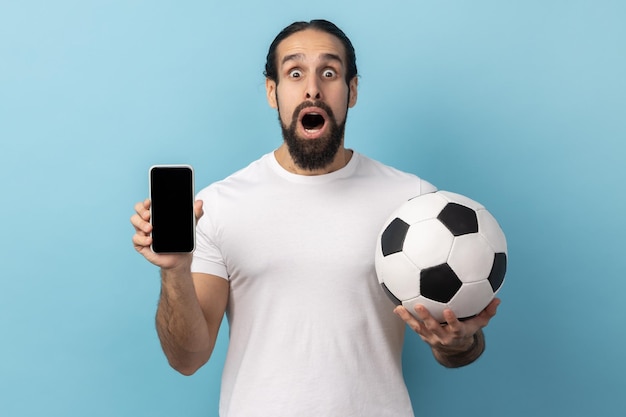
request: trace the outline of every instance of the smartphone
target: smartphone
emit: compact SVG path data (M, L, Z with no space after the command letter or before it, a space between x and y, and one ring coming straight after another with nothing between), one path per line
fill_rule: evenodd
M193 251L195 247L195 217L193 209L194 201L194 172L192 167L188 165L154 165L149 170L149 188L151 204L152 243L151 247L154 253L188 253Z

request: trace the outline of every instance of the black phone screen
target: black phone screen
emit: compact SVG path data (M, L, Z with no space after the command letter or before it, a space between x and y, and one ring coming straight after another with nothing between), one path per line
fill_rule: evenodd
M176 253L193 252L195 244L195 219L193 211L194 195L193 169L189 166L152 166L150 170L150 186L152 237L152 250L157 253Z

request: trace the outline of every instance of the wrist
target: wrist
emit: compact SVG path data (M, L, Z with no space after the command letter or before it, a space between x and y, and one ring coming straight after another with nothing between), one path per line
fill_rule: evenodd
M433 348L433 353L437 361L445 367L454 368L467 365L473 362L481 356L485 348L485 341L483 331L479 330L465 343L461 346L453 348L449 347L443 347Z
M466 337L465 343L460 346L459 345L458 352L456 353L461 353L470 351L470 350L474 349L478 342L476 333L475 334L471 336L467 338Z
M191 258L188 260L186 259L166 267L161 267L161 276L164 281L172 277L179 277L185 275L191 275Z

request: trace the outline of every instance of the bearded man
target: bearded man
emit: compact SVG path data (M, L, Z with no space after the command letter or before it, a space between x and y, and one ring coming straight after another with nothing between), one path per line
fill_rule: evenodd
M228 319L230 336L223 376L219 411L221 417L282 416L340 416L405 417L414 416L402 373L401 356L406 324L429 344L436 359L446 367L459 367L473 362L484 350L483 328L495 314L499 300L494 300L480 315L461 323L449 309L443 314L448 322L441 326L422 305L415 308L418 320L402 307L394 307L379 286L374 270L374 241L387 216L405 200L435 190L434 186L413 174L402 172L345 147L344 134L348 110L356 105L358 80L354 47L346 35L330 21L296 22L280 32L269 48L265 71L268 104L277 110L283 137L282 145L236 173L201 190L194 207L198 218L196 251L192 254L158 254L151 252L150 200L138 203L131 221L135 228L133 239L136 250L161 269L162 288L156 319L161 345L172 367L186 375L192 374L210 359L224 315Z

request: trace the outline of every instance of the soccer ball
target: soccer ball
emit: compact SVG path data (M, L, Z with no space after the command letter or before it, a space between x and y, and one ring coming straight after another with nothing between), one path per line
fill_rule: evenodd
M471 318L481 312L495 296L503 284L507 263L507 245L505 236L495 218L480 204L465 196L445 191L438 191L416 197L402 204L390 217L384 225L377 240L375 259L375 266L379 282L385 292L396 305L402 305L415 316L414 305L423 304L435 319L443 323L443 309L450 308L460 320Z

